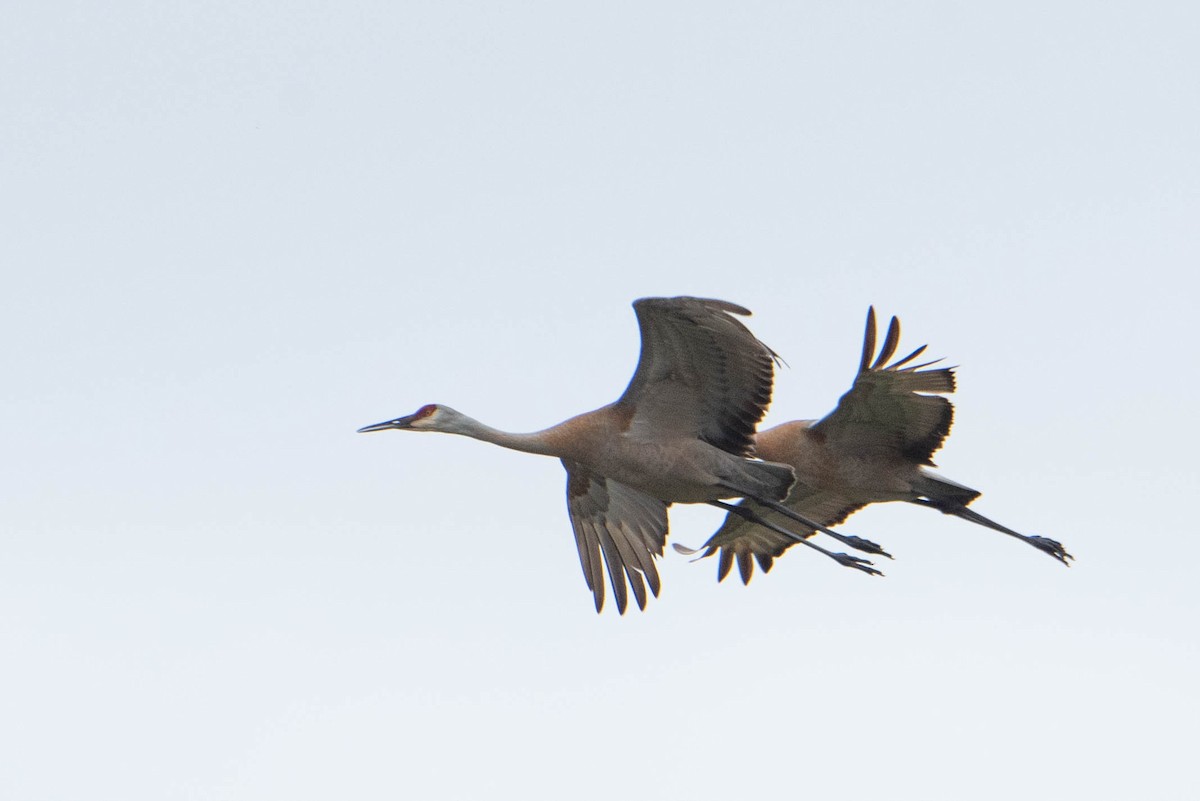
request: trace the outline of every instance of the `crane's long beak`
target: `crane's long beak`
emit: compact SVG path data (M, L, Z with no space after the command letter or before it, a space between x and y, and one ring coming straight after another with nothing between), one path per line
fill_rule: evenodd
M409 415L400 418L371 425L358 429L356 433L367 433L392 429L397 429L402 430L410 428L410 424L416 415Z

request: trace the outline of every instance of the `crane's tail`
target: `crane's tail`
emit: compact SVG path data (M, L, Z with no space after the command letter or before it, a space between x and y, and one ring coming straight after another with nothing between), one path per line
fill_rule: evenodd
M744 459L740 459L733 471L733 475L724 476L722 483L734 489L741 495L753 498L781 501L787 497L792 486L796 482L793 467L781 463Z
M929 500L930 505L948 514L954 514L957 509L964 508L980 496L980 492L945 478L927 470L922 470L920 476L913 484L914 490Z

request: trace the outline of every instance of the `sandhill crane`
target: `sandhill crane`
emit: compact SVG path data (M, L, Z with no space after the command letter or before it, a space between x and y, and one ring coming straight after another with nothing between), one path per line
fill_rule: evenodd
M662 554L668 530L667 507L672 503L708 503L731 509L722 499L747 497L807 525L806 537L816 528L868 553L884 553L868 540L842 535L778 505L794 481L791 466L752 459L752 435L770 400L775 355L731 314L749 315L749 310L725 301L683 297L643 299L633 302L641 333L641 355L631 382L616 402L539 432L519 434L496 430L444 405L427 404L410 415L361 428L358 433L388 430L433 431L463 435L515 450L558 457L567 471L567 502L584 576L599 613L605 597L603 569L606 564L617 607L623 615L627 602L626 581L641 609L647 604L644 580L657 597L661 583L653 560ZM800 541L845 565L873 575L878 573L866 559L826 550L772 522L768 524L776 536Z
M874 308L869 309L859 371L851 389L841 397L835 410L819 421L796 420L757 433L754 441L759 458L792 465L798 478L783 505L822 524L836 526L854 512L873 502L904 501L924 505L1023 540L1066 565L1073 557L1054 539L1020 534L966 507L982 494L925 469L951 429L954 406L941 395L955 391L954 368L929 368L938 361L906 366L926 350L926 345L889 364L899 344L900 322L893 316L879 354L875 356L876 324ZM731 513L717 532L703 545L703 558L719 552L718 580L724 580L736 558L743 583L749 583L755 559L764 573L794 541L762 527L748 525L745 519ZM777 512L757 507L752 500L740 503L770 521L780 518ZM685 555L700 552L677 544L673 547Z

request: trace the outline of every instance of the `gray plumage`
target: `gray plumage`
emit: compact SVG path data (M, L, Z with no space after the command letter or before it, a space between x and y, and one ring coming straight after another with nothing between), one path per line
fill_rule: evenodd
M668 532L667 508L670 503L720 503L721 499L749 497L771 504L786 497L793 481L792 467L751 459L754 431L770 400L776 355L732 315L749 315L745 308L720 300L680 297L643 299L633 302L641 333L641 353L632 379L618 401L539 432L518 435L492 428L443 405L427 405L411 415L359 429L364 432L398 429L460 434L516 450L559 457L567 473L567 503L583 573L598 612L604 606L606 571L619 611L625 612L629 591L643 610L649 593L658 596L661 584L654 562L662 553ZM818 549L845 565L874 573L865 560ZM777 526L779 536L802 538Z
M840 398L837 407L820 421L797 420L759 432L754 439L758 456L794 467L798 479L782 505L823 525L834 527L867 504L899 500L927 506L1025 541L1066 565L1071 557L1055 539L1020 534L967 508L981 493L928 471L932 455L941 447L953 423L953 406L945 396L956 389L953 367L933 367L937 362L911 363L925 351L925 345L892 362L899 344L900 324L894 316L877 355L875 309L869 309L859 370L851 389ZM750 581L756 561L764 573L796 541L730 513L718 531L702 546L704 558L718 553L718 580L723 580L736 560L743 583ZM745 500L738 505L750 509L769 522L783 523L786 519L779 512ZM676 549L689 555L698 551L677 544ZM792 526L793 533L804 528Z

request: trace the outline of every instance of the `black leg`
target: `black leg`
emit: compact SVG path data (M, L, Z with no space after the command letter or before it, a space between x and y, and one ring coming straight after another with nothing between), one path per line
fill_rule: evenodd
M964 506L945 506L929 499L923 498L918 498L911 501L914 503L931 507L937 509L945 514L953 515L963 519L1022 540L1041 551L1047 554L1069 567L1069 561L1074 559L1058 541L1046 537L1025 535L1003 526Z
M850 547L868 553L885 556L890 559L894 558L877 544L871 541L855 536L843 535L803 516L780 503L772 501L754 498L755 501L808 527L821 532L838 540Z
M843 566L855 568L870 575L883 575L881 571L875 569L870 561L843 553L835 553L823 548L804 537L774 524L766 520L745 506L732 504L714 500L710 504L738 515L749 522L759 525L787 537L795 542L811 548L833 559Z

